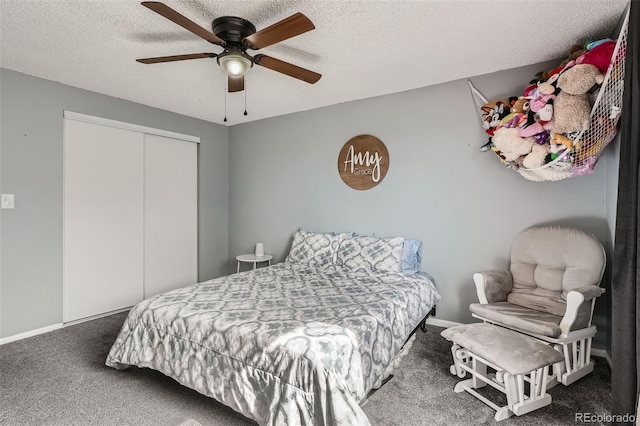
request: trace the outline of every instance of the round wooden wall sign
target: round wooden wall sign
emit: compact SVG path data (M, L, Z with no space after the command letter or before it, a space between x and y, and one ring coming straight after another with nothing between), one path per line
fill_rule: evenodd
M339 154L337 163L340 176L345 183L352 188L358 190L368 190L378 185L383 180L387 173L389 166L389 155L386 147L382 141L375 137L370 135L358 135L349 140L342 148Z

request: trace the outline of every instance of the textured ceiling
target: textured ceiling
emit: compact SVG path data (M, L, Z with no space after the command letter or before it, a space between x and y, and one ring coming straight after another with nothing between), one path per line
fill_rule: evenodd
M240 16L252 22L259 30L297 12L306 14L316 26L315 30L251 53L264 53L322 74L321 80L314 86L256 65L246 76L246 91L226 95L226 106L229 125L365 98L423 87L462 78L564 57L572 44L585 39L610 35L627 4L627 0L587 1L382 1L268 0L264 1L164 0L165 4L209 30L213 19L225 15ZM54 81L221 124L225 115L225 75L212 58L148 65L135 62L136 58L206 52L218 53L222 50L132 0L0 0L0 66ZM245 93L248 116L243 116Z

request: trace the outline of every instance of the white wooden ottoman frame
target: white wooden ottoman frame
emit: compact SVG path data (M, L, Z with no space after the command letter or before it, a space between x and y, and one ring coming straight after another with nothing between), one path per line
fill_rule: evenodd
M512 375L493 363L462 347L454 342L451 348L454 363L450 368L451 373L463 379L468 372L472 377L457 383L454 388L454 392L459 393L466 391L496 411L495 420L499 421L510 417L514 414L519 416L550 404L552 400L551 396L546 392L549 366L542 367L525 374ZM507 405L502 408L474 390L485 386L486 383L507 395ZM493 368L497 372L487 374L487 367ZM525 393L525 381L529 383L529 392Z

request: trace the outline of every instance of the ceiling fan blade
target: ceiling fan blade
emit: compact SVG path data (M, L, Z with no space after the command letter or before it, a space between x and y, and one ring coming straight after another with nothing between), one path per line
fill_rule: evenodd
M306 69L297 66L287 62L276 59L267 55L259 54L254 57L254 61L256 64L270 69L276 71L312 84L316 83L320 79L322 75Z
M194 59L205 58L213 58L218 55L214 53L198 53L196 54L189 54L169 56L157 57L137 59L135 60L140 63L149 64L177 61Z
M141 4L168 19L206 40L214 44L222 45L226 44L226 42L211 32L195 23L171 8L160 2L152 1L143 1Z
M243 91L244 89L244 76L233 76L229 75L228 78L228 92L234 92Z
M243 39L248 48L256 50L266 47L306 32L315 29L314 24L303 14L299 12L257 32Z

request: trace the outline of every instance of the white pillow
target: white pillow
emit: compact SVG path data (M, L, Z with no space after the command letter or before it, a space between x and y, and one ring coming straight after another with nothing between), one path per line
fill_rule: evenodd
M285 260L286 262L303 263L315 266L325 266L335 264L337 250L342 239L352 234L346 233L317 233L300 230L295 233L289 254Z
M401 272L402 268L402 256L403 252L404 238L400 237L387 238L367 237L347 237L341 240L337 253L336 262L337 265L356 270L375 270L389 272Z

